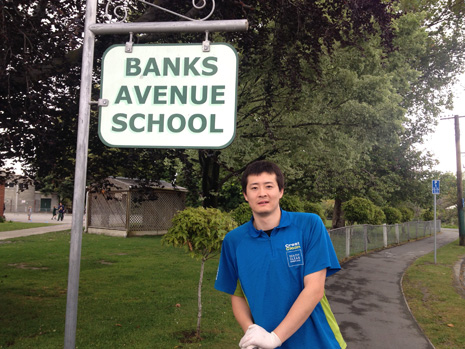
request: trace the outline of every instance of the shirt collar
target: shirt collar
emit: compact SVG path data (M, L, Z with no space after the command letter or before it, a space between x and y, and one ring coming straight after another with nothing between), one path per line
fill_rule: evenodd
M276 228L278 229L286 227L290 225L291 221L289 212L285 211L281 209L281 216L279 225ZM253 215L251 219L248 223L246 223L248 226L248 231L251 237L256 238L260 236L263 231L261 230L256 229L253 224Z

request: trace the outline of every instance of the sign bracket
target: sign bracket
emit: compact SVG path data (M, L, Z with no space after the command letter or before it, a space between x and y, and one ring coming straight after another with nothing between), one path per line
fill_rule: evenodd
M132 53L133 45L134 41L133 43L133 32L131 32L129 33L130 37L129 35L129 40L130 41L126 42L125 47L125 52L128 53Z
M209 33L208 31L209 30L205 31L205 39L202 43L202 51L205 52L210 52L210 40L209 42L208 37Z

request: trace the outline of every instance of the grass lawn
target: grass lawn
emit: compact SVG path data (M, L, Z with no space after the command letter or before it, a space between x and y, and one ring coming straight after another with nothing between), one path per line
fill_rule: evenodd
M14 222L8 221L6 222L0 223L0 232L17 230L33 228L53 225L54 224L44 223L38 223L18 222Z
M202 342L192 342L191 333L195 331L197 319L197 289L201 262L188 257L183 250L161 245L161 237L133 238L126 239L95 235L83 234L76 348L237 348L242 332L231 313L229 297L213 289L218 259L207 261L205 269L203 295ZM63 348L66 305L66 296L70 236L68 232L59 232L14 239L0 242L0 348Z
M465 298L459 294L454 284L453 267L457 261L465 255L465 247L461 246L456 241L437 250L437 264L434 264L434 254L430 253L415 261L406 272L403 279L403 287L406 298L413 314L426 335L437 349L446 348L465 348Z

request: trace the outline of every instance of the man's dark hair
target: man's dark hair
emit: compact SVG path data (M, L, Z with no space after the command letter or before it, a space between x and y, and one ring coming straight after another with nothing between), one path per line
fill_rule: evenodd
M279 166L274 163L267 161L257 161L248 165L242 175L241 182L243 192L246 193L246 190L248 182L248 176L253 175L259 175L265 172L271 174L275 174L277 183L280 191L284 189L284 176Z

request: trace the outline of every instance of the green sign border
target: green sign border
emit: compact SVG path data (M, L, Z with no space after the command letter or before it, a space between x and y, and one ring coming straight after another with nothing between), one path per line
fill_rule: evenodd
M103 137L101 133L102 117L102 108L107 108L104 106L99 106L98 125L98 134L101 141L103 143L107 146L113 148L143 148L166 149L223 149L229 146L234 140L236 135L237 113L237 100L238 78L238 74L239 58L236 49L231 45L227 43L211 43L210 46L227 46L231 48L236 57L236 69L235 82L234 86L235 88L234 111L234 128L232 136L227 143L221 146L160 146L138 145L116 145L108 143ZM116 47L125 47L125 44L115 44L106 49L102 57L101 69L100 98L103 99L103 76L105 60L105 57L107 53ZM133 47L143 47L154 46L158 47L169 46L197 46L199 50L202 50L202 44L196 43L185 43L181 44L134 44Z

